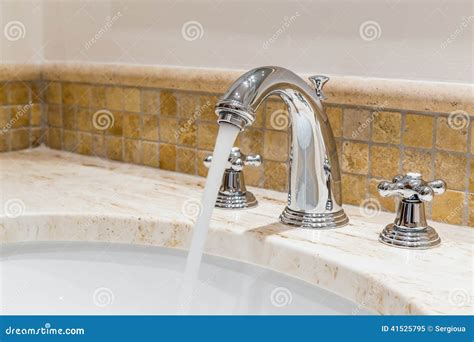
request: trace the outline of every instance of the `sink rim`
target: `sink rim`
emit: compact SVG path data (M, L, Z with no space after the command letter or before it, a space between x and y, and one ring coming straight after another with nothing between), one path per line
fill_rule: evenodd
M137 267L138 277L155 269L165 269L164 278L158 277L157 281L174 282L167 278L176 279L176 272L183 270L186 257L186 251L181 249L158 246L103 242L79 241L31 241L5 244L6 250L0 249L0 271L3 262L14 262L13 271L22 269L26 266L31 268L30 262L41 262L40 269L44 267L49 268L48 262L59 262L59 267L52 279L58 277L71 283L73 278L66 276L70 271L64 273L64 263L73 262L80 272L84 272L93 262L100 269L111 263L115 264L114 269L118 266ZM215 273L217 268L224 270L224 275L233 277L241 275L251 278L257 273L265 279L263 284L264 288L270 287L274 290L283 289L298 297L306 302L321 302L316 298L325 295L321 305L328 308L331 313L308 313L298 312L298 306L291 308L291 312L231 313L224 307L218 307L229 315L326 315L341 314L348 315L351 309L357 315L375 315L375 312L370 312L356 303L324 289L317 285L308 283L284 273L250 263L221 256L206 254L203 259L204 265L204 271L200 276L201 286L206 286L209 276L208 272ZM111 307L112 311L98 313L109 315L139 315L144 314L140 309L129 312L130 308ZM217 288L226 292L228 279L215 284ZM241 293L237 291L235 295L242 296L245 303L251 294L245 292ZM189 314L220 315L223 313L205 312ZM104 247L109 252L105 258L99 258L98 254L102 255ZM211 299L205 296L203 304L208 308ZM136 252L140 257L140 261L146 255L145 262L136 262ZM154 313L161 314L179 315L184 313L176 312ZM104 279L97 281L101 284L97 289L104 289ZM88 279L95 279L97 271L89 274ZM147 299L144 310L151 314ZM347 313L334 313L330 311L344 309ZM108 280L110 288L114 289L115 282ZM99 271L97 279L101 279L103 273ZM99 314L93 311L79 314ZM32 313L20 312L14 314L23 315ZM336 300L331 304L326 304L328 300ZM117 287L123 293L124 287ZM111 271L112 276L117 272ZM70 303L75 306L79 303ZM47 275L45 279L51 278Z
M121 214L73 214L53 213L51 214L26 214L14 219L0 216L0 249L3 244L27 242L102 242L163 247L168 248L186 250L190 239L193 224L184 220L149 217ZM324 289L352 302L380 314L407 314L407 312L393 311L393 307L377 306L373 303L383 299L363 301L348 291L344 291L340 286L334 287L329 286L323 282L315 282L298 274L297 269L291 268L285 268L275 263L264 263L244 254L239 257L229 249L218 250L207 243L205 254L238 261L275 271ZM353 268L346 268L352 278L352 284L363 288L362 281L370 284L367 288L375 288L383 298L396 296L411 309L409 314L434 314L417 303L416 298L406 297L399 287L383 279L378 279L369 273L355 272ZM249 234L254 236L254 241L264 241L262 245L275 247L280 253L285 251L294 254L298 252L308 255L308 251L303 248L297 248L290 242L279 236L275 235L263 240L259 234ZM208 238L217 237L224 245L235 239L249 237L227 229L217 229L211 225ZM151 233L156 234L176 234L164 240L151 240L152 235L140 233L143 226L158 226L158 230ZM317 260L329 269L334 266L335 278L347 265L330 265L333 261L319 254ZM9 227L15 229L11 226L35 227L17 231L5 242L5 236ZM109 231L104 225L117 226ZM86 226L90 231L81 231L81 226ZM121 224L125 224L126 228L118 228ZM136 224L131 230L130 224ZM64 229L58 227L69 227Z

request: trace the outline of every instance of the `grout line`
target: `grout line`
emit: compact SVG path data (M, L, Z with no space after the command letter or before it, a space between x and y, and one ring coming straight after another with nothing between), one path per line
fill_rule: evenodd
M372 172L372 147L374 146L373 137L373 125L379 113L376 109L372 109L369 113L369 117L370 121L368 128L369 129L368 136L368 142L367 140L368 148L368 154L367 159L368 157L367 163L368 167L367 171L365 195L365 199L370 198L370 180L373 179Z
M466 181L466 188L464 196L464 208L462 220L462 225L468 225L470 218L470 205L474 205L470 202L470 198L471 194L470 189L471 174L474 170L472 170L472 162L473 158L471 154L468 153L467 157L466 176L465 183ZM473 131L472 127L474 127L473 119L470 119L468 125L467 130L468 128L467 135L468 142L467 146L469 153L470 152L474 143L473 143L472 139L474 139L472 135L472 131Z
M435 160L436 156L436 151L437 131L439 119L439 114L435 114L433 118L434 122L433 121L432 134L432 139L430 151L431 156L430 167L431 174L431 178L434 179L436 178ZM428 219L432 219L433 215L433 203L431 200L426 207L428 213L427 217Z
M403 174L403 162L405 155L405 146L403 143L403 139L406 127L406 113L405 111L401 111L401 121L400 140L400 156L398 166L398 170L399 174Z
M451 112L440 112L432 111L412 110L402 109L391 107L383 107L382 111L387 112L399 112L403 111L409 114L414 114L433 117L437 114L446 116L449 116ZM342 108L352 109L369 110L373 110L378 108L377 104L372 106L366 105L357 105L345 104L327 103L327 105L331 107Z

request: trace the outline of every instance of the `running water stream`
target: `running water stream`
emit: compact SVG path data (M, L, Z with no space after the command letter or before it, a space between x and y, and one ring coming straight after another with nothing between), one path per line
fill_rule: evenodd
M239 132L239 130L236 126L225 123L221 123L216 141L211 164L206 181L204 191L201 202L202 209L194 227L192 239L186 263L186 267L183 277L182 289L180 297L180 309L184 311L183 313L188 313L191 306L194 288L197 281L206 239L214 206L216 201L222 178L228 159L231 150Z

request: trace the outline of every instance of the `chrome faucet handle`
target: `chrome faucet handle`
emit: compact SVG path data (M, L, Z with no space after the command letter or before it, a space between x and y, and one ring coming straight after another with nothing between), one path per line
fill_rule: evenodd
M383 197L397 196L401 198L395 221L385 227L379 237L379 241L387 245L404 248L419 249L425 249L434 247L440 244L441 240L436 231L428 225L426 220L424 202L429 202L433 200L434 195L440 195L444 193L446 189L446 183L442 180L436 180L429 182L424 181L420 173L408 173L405 175L398 175L393 178L392 182L384 181L378 184L378 192Z
M243 167L247 165L257 167L261 165L262 159L260 155L246 155L242 153L238 147L233 147L230 153L227 164L227 169L231 169L235 171L239 171L243 170ZM203 162L205 166L209 168L211 164L212 160L212 154L205 157Z
M325 84L329 81L329 77L322 75L315 75L310 77L309 78L309 79L312 83L314 85L314 89L316 93L316 97L320 100L326 100L326 97L323 92L323 88Z
M433 200L434 195L440 195L444 193L446 189L446 183L442 180L436 180L429 182L425 182L422 178L421 174L417 173L408 173L405 175L398 175L393 178L392 182L384 181L378 184L378 191L382 197L399 196L403 199L414 201L418 200L424 202L429 202Z
M244 164L247 165L255 167L257 167L261 165L262 159L260 155L246 155L245 158Z
M257 167L261 165L262 159L260 155L246 155L242 153L238 147L233 147L229 156L216 202L215 207L225 209L242 209L255 207L258 203L254 195L246 189L243 172L243 169L245 165ZM207 155L203 161L204 165L209 168L212 162L212 155Z

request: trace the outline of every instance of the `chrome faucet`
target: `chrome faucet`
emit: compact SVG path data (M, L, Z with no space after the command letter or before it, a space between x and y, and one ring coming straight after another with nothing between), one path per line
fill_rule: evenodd
M336 147L332 131L326 114L320 101L325 98L321 87L329 78L322 76L316 76L309 78L315 88L314 90L299 76L287 69L271 66L254 69L246 73L234 82L217 104L216 109L219 124L224 122L232 124L243 130L254 122L257 110L264 100L271 95L278 95L285 103L292 121L291 130L290 165L288 203L280 217L282 223L299 227L324 229L340 227L348 223L348 219L341 205L341 177Z

